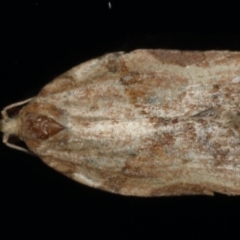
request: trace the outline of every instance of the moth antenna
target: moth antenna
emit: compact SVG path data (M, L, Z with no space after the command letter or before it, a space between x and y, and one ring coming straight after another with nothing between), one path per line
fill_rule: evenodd
M15 107L23 105L27 103L33 99L34 98L30 98L16 103L11 104L7 106L1 111L2 117L4 120L8 119L7 110L8 110Z
M32 154L30 151L22 147L20 147L16 145L12 144L8 142L9 136L9 134L5 133L4 132L3 139L3 143L7 146L14 149L24 152L30 154Z
M3 121L4 120L0 119L0 132L4 131L3 130Z

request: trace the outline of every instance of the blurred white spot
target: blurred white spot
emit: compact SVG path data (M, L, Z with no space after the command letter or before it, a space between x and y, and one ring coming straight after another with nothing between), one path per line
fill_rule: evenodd
M108 2L108 6L110 10L112 7L111 2Z
M239 83L240 81L240 76L238 76L232 79L232 83Z

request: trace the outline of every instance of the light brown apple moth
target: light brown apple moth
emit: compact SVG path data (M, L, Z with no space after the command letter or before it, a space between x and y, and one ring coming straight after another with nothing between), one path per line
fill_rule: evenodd
M128 53L121 52L108 54L79 65L66 72L45 86L36 97L7 107L2 112L1 129L4 134L4 141L7 145L12 146L7 140L9 135L14 134L26 143L30 151L41 158L46 164L73 179L89 186L124 195L145 196L179 195L186 194L212 194L216 192L232 195L240 194L240 53L225 51L205 51L138 50ZM23 105L17 117L9 118L7 114L7 110L17 105Z

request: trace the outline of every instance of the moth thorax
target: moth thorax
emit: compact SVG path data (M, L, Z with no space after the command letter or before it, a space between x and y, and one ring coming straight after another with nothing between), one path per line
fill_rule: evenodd
M48 138L53 136L59 132L60 131L64 129L64 127L53 119L49 117L37 114L38 113L27 113L24 117L21 132L22 130L22 135L24 139L33 139L39 141L48 139Z

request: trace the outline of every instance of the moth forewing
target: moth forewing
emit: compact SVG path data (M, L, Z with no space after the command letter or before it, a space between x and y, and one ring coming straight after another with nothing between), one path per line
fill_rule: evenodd
M108 191L124 195L147 196L177 195L186 194L212 194L216 192L228 194L240 194L240 143L239 138L240 116L239 112L240 94L240 53L227 51L210 51L138 50L128 53L113 53L91 60L73 68L46 85L35 98L18 103L23 106L16 119L9 119L6 112L7 108L2 111L1 129L4 133L5 143L9 134L17 134L26 144L31 152L35 153L48 165L81 183Z

